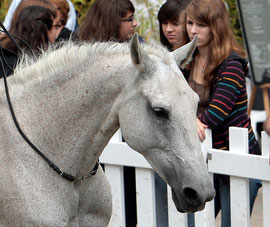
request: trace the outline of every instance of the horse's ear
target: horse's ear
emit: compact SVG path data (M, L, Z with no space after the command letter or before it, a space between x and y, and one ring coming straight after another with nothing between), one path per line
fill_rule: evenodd
M192 57L193 53L196 48L197 40L197 35L196 35L193 40L188 43L185 45L179 48L174 51L173 52L174 57L177 63L180 68L184 68L192 59Z
M135 33L132 38L130 44L131 57L132 61L135 66L136 67L141 70L145 69L148 63L149 64L151 62L150 58L146 51L142 48L139 42L138 35L139 34Z

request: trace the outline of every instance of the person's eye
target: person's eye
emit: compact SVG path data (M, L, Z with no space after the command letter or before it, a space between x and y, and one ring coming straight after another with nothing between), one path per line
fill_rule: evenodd
M62 19L61 18L60 23L63 27L65 24L65 23L64 19Z
M129 22L133 22L135 18L134 17L133 15L132 17L130 17L126 19L121 19L121 21L126 22L124 21Z
M61 26L60 24L56 24L51 26L53 27L57 30L58 30L62 27Z

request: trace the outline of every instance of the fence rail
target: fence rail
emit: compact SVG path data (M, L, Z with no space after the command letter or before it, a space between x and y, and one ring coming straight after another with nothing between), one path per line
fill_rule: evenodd
M270 139L263 131L261 144L262 150L262 156L248 155L248 134L247 129L231 127L230 130L230 151L222 151L211 148L211 131L207 129L207 138L201 146L208 164L208 169L210 174L215 173L230 175L231 199L231 219L232 227L250 227L249 204L249 195L248 178L262 179L263 185L263 227L270 227L270 172L269 157ZM106 175L111 185L113 198L113 212L109 227L125 226L125 211L123 166L131 166L135 167L136 179L137 217L137 226L140 227L156 226L155 192L154 173L152 169L144 157L132 149L124 142L120 142L122 137L119 131L112 139L105 149L100 160L104 165ZM171 190L168 185L168 221L169 227L187 227L187 215L177 212L172 200ZM204 227L215 227L214 206L214 202L212 201L207 203L205 209L195 214L195 226Z

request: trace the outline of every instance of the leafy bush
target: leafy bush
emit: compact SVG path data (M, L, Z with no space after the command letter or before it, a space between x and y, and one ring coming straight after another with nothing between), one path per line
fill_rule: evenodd
M10 4L12 0L0 0L0 21L3 22L7 11Z
M226 0L227 3L229 8L229 14L231 22L231 26L233 30L237 40L240 45L243 46L242 32L241 29L239 18L239 16L236 0Z
M77 14L78 23L80 24L85 15L85 14L87 11L91 6L94 2L94 0L71 0L73 3L76 10Z

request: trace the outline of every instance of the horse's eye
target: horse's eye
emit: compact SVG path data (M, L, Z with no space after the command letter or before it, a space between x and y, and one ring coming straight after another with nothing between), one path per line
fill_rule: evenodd
M169 114L168 113L164 108L158 107L154 107L153 110L154 113L157 118L167 119L169 118Z

